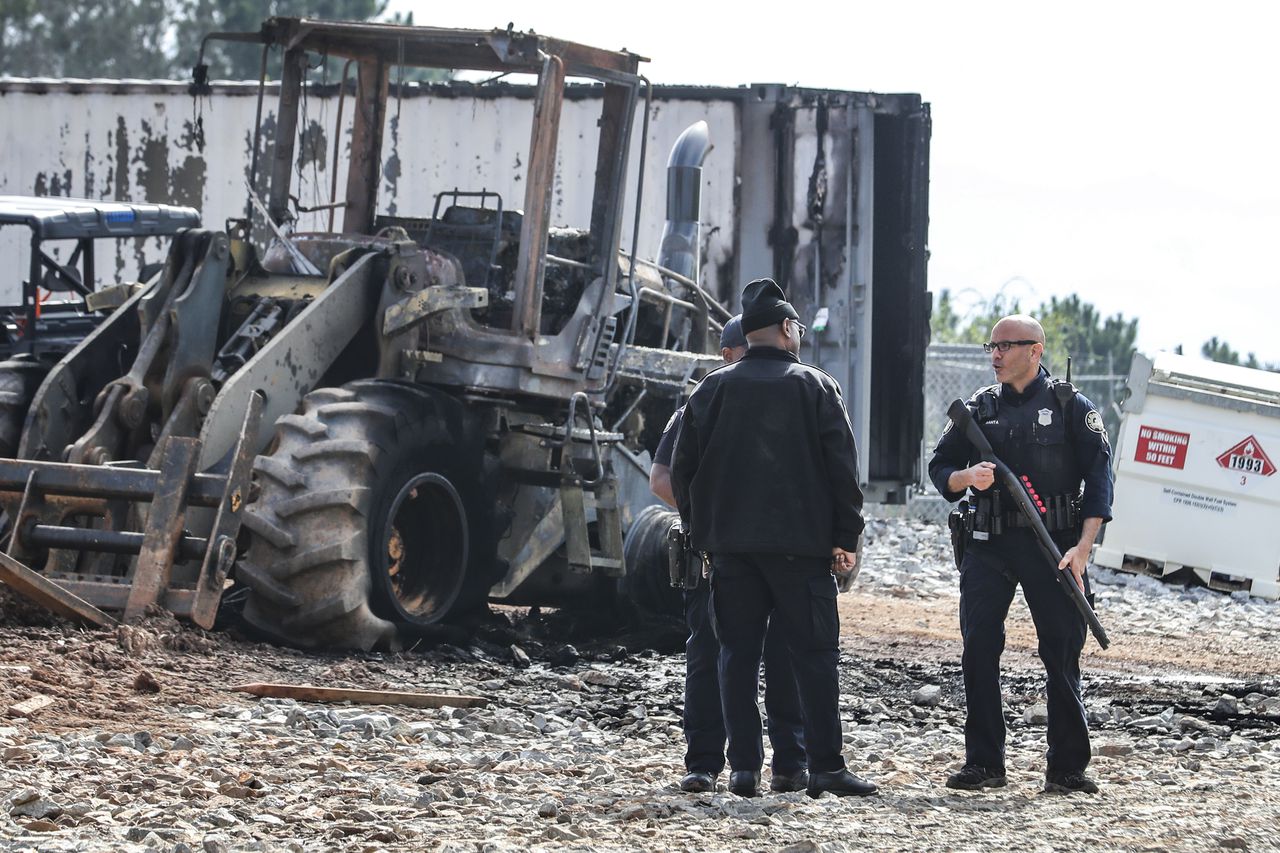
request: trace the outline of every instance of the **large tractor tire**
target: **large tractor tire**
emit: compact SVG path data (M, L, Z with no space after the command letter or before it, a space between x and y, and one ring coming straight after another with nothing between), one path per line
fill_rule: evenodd
M309 393L300 412L277 420L274 450L255 459L254 470L258 492L243 516L249 542L236 576L248 589L243 616L250 628L279 642L305 648L398 649L406 632L436 623L452 613L482 604L495 578L496 544L491 528L493 500L485 485L483 435L462 403L442 392L393 381L365 380Z
M627 574L620 580L617 593L619 606L623 616L634 622L653 624L669 623L683 625L684 619L683 599L680 590L671 587L668 558L668 533L678 514L661 504L644 507L637 515L626 535L624 543L624 560L627 567Z
M0 363L0 457L13 458L19 446L27 415L35 394L50 368L29 355L16 355Z

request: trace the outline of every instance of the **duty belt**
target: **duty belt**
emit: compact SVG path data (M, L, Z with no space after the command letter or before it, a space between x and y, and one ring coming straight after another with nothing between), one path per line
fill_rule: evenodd
M1046 510L1041 516L1047 530L1051 533L1076 528L1079 523L1079 504L1071 495L1064 494L1042 499ZM1031 527L1031 523L1022 512L1015 510L1004 513L1004 520L1005 527Z
M1006 528L1024 528L1032 526L1030 522L1018 509L1007 509L1013 502L1001 492L993 489L987 492L979 493L970 505L962 507L962 516L958 521L972 538L983 540L1002 534ZM1081 516L1078 495L1061 494L1040 498L1044 508L1041 517L1047 529L1051 533L1078 528Z

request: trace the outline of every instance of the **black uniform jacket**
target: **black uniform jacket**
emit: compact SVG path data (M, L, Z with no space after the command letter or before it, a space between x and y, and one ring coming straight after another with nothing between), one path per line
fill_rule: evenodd
M818 368L803 364L785 349L753 346L739 362L716 369L704 378L684 407L672 462L672 483L677 505L697 550L719 553L765 553L830 557L834 545L853 552L864 524L854 436L837 381Z
M658 445L654 453L653 464L671 467L675 441L679 431L683 416L684 406L677 408L665 426Z
M981 389L966 403L991 444L995 453L1017 476L1027 475L1040 495L1079 494L1083 480L1081 517L1110 521L1112 497L1111 449L1101 417L1093 403L1077 391L1067 406L1060 406L1047 371L1041 367L1039 376L1020 394L1006 384ZM948 490L949 475L980 461L976 450L960 430L947 427L938 443L928 466L930 478L940 493L949 501L958 501L964 494ZM995 395L994 405L985 407L978 405L983 395Z

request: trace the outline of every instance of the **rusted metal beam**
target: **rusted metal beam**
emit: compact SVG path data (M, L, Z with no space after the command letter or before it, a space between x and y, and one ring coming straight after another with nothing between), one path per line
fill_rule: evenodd
M195 472L201 442L196 438L170 437L160 456L160 477L147 517L142 548L136 561L129 595L123 617L126 622L137 621L145 612L146 608L157 601L162 591L168 587L186 510L186 493L189 480Z
M236 555L235 539L239 531L244 507L247 502L253 461L256 452L264 402L263 394L255 391L251 394L228 471L223 498L219 505L208 540L209 546L204 556L190 613L191 620L201 628L212 629L225 581Z
M84 600L5 553L0 552L0 580L19 593L58 614L74 621L103 628L113 628L118 624L116 620Z
M489 290L482 287L457 286L434 286L425 288L402 300L388 306L383 315L383 334L389 336L400 332L438 312L454 308L478 308L488 305Z
M145 534L131 531L121 531L82 527L36 524L24 530L22 541L25 546L130 555L140 554L144 544ZM178 555L185 560L202 557L207 550L208 540L191 536L181 536L176 547Z
M0 493L22 494L32 473L36 474L40 492L53 496L149 501L156 492L161 474L154 469L139 469L8 459L0 459ZM191 506L216 507L220 502L225 485L225 477L211 474L196 474L191 480L186 497Z
M372 234L380 172L382 139L384 126L388 86L388 66L377 60L361 60L358 67L356 103L354 109L343 229L344 233Z
M90 580L84 576L56 574L45 578L62 589L104 611L117 614L126 608L131 586L122 578L115 582L106 580ZM180 618L190 618L196 593L191 588L171 586L159 594L156 603L165 610Z
M397 61L429 67L503 71L518 70L537 71L541 61L539 53L562 56L571 75L634 74L646 58L626 51L614 51L511 29L477 30L433 28L390 24L328 21L300 18L276 17L263 26L262 39L289 49L302 49L331 56L364 60L380 57L388 64Z
M624 205L612 203L615 199L621 198L625 188L628 146L636 102L636 87L612 84L606 86L602 100L591 223L591 237L590 258L596 265L600 264L607 252L606 247L618 245ZM616 282L616 273L608 269L606 264L603 272L611 286Z
M557 56L547 56L540 77L530 142L525 201L520 241L520 253L515 279L516 290L513 329L520 334L536 340L539 332L546 247L555 172L555 159L564 90L564 63Z
M422 708L457 707L485 707L489 703L486 698L477 696L423 693L404 691L322 687L307 685L295 685L275 683L250 683L231 687L233 691L248 693L259 697L290 698L300 701L331 702L351 702L364 704L399 705Z
M306 67L306 54L300 50L291 50L285 53L282 70L282 77L270 180L269 210L271 218L279 225L287 222L290 215L288 206L291 182L301 89Z
M645 385L654 384L675 389L684 389L691 379L695 379L723 363L718 355L657 349L633 345L627 348L618 365L618 371L621 377Z

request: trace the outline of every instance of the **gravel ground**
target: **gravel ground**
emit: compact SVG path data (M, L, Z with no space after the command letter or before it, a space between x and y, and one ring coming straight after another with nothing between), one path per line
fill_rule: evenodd
M842 597L842 713L850 765L882 785L881 796L860 800L770 794L756 800L680 793L682 656L638 649L633 639L568 636L565 621L511 612L466 646L444 644L403 654L309 655L185 628L162 614L112 635L76 630L0 598L0 711L39 694L55 701L29 718L0 716L0 850L714 850L1054 850L1086 846L1139 850L1276 849L1280 799L1280 684L1273 672L1280 653L1280 606L1103 571L1096 574L1099 612L1113 639L1110 651L1086 650L1086 692L1096 755L1091 771L1103 787L1099 796L1041 794L1044 742L1042 675L1025 606L1015 602L1005 660L1010 786L990 793L951 792L941 782L960 763L963 722L955 574L942 528L897 518L870 524L867 563L854 591ZM228 688L251 680L476 694L491 700L480 709L329 705L249 697Z

